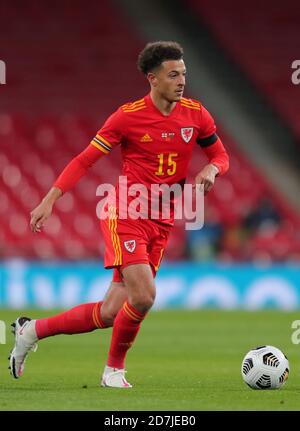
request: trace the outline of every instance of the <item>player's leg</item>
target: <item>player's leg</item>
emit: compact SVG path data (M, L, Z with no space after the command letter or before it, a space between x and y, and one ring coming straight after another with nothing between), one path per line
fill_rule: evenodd
M127 352L132 345L139 331L141 324L150 308L152 307L155 299L155 287L153 274L150 265L142 263L140 264L133 264L125 267L122 271L124 282L127 289L128 299L124 303L123 307L119 311L114 321L111 343L106 366L102 378L101 385L104 386L127 388L132 386L125 380L124 373L125 359Z
M167 243L169 235L169 230L163 229L156 226L150 225L150 229L152 233L151 240L147 248L147 254L143 249L142 244L138 241L136 242L137 254L135 260L147 258L148 264L132 264L124 267L122 271L124 282L127 288L128 298L117 315L114 322L112 337L107 363L102 378L101 385L106 386L126 388L131 386L125 379L124 374L125 358L128 350L132 345L138 333L142 322L145 317L147 312L153 304L155 297L155 291L154 278L160 266ZM123 248L123 255L124 261L128 263L133 255L128 254Z
M96 329L103 329L112 326L114 317L126 299L126 293L124 285L122 282L112 282L104 300L93 303L80 304L71 309L57 315L47 318L36 320L35 327L38 339L40 339L60 334L76 334L90 332Z
M117 314L127 299L127 290L123 281L116 281L111 283L111 285L106 294L101 307L100 311L101 319L105 324L107 328L113 326L114 321Z
M113 326L113 321L118 311L122 306L127 297L126 289L123 282L118 280L112 282L104 300L94 303L82 304L64 312L51 317L35 320L25 317L19 317L13 324L13 331L15 335L15 345L10 356L10 367L11 373L14 378L18 378L22 375L26 358L30 350L36 350L38 340L51 336L62 334L74 334L90 332L98 328L101 329Z

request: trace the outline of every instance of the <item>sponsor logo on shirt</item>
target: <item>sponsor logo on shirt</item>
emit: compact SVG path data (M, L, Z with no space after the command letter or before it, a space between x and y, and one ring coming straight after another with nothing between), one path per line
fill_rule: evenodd
M146 133L140 140L140 142L152 142L153 140L150 135Z
M193 135L193 127L188 127L184 128L181 128L181 135L184 141L187 143L190 141Z

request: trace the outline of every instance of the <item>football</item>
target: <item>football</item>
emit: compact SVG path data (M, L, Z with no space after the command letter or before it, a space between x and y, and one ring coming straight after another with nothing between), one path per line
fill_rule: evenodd
M249 351L245 356L242 362L241 371L244 382L253 389L278 389L282 387L286 381L289 375L289 363L287 358L281 350L273 346L261 346Z

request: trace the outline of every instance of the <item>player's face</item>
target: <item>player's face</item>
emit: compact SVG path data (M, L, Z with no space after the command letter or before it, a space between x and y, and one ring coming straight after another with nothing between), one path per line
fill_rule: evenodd
M163 62L157 71L152 74L153 76L150 81L155 91L162 97L170 102L174 102L179 101L183 94L185 83L186 68L183 60L169 60Z

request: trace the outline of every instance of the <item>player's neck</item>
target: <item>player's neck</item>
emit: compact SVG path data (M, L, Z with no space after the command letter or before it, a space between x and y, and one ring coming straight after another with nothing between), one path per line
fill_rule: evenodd
M151 99L156 108L164 115L167 116L171 114L176 105L176 102L170 102L167 100L158 95L151 91L150 94Z

